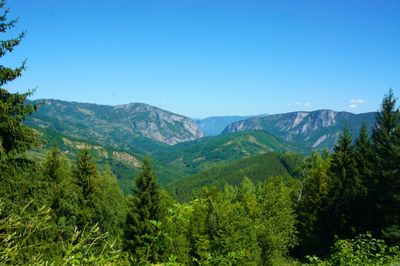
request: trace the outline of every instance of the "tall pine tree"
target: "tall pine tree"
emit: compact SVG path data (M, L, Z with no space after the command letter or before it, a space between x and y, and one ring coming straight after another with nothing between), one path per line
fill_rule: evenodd
M3 160L7 156L14 156L20 154L29 149L34 145L36 138L33 130L23 125L22 121L36 109L36 105L26 105L25 101L31 94L31 92L23 93L11 93L3 87L20 76L25 68L25 61L22 65L16 68L10 68L0 64L0 159ZM0 58L1 58L10 53L18 46L26 34L22 31L17 37L6 40L1 40L0 47ZM15 26L18 20L8 20L7 17L9 10L5 8L5 1L0 1L0 9L3 13L0 16L0 32L4 34Z
M36 186L32 184L36 182L36 178L33 174L37 171L35 163L23 154L37 144L37 133L23 124L24 119L37 109L36 105L31 105L25 104L26 99L32 94L31 92L23 93L12 93L3 87L20 76L25 68L25 61L19 67L13 68L0 64L0 196L5 204L7 210L12 208L25 206L36 195ZM9 31L13 29L18 20L8 20L9 9L5 8L5 1L0 0L0 33L3 36L9 36L13 35ZM21 33L14 38L4 40L0 40L0 59L12 52L20 43L26 34Z
M365 189L359 175L355 158L355 153L351 135L347 126L346 126L340 136L338 142L334 148L334 152L332 156L331 165L329 170L331 178L331 183L329 196L330 200L329 207L329 214L332 218L330 219L332 223L331 226L332 233L341 237L350 237L353 231L358 210L357 207L359 197L365 193Z
M392 242L400 244L400 215L399 211L400 205L400 119L400 112L396 105L396 101L392 89L385 96L382 102L380 111L376 117L376 123L373 129L373 138L374 150L376 158L375 174L377 179L377 183L375 188L376 202L377 224L376 231L382 231L385 237Z
M47 155L43 167L43 171L44 179L49 183L50 191L49 189L50 194L49 207L51 207L53 219L54 219L57 226L57 237L63 240L65 240L72 236L77 225L78 218L81 207L81 202L79 202L79 188L73 181L71 173L69 161L64 157L59 149L54 146L51 151Z
M358 204L358 213L357 226L359 226L361 233L372 230L375 219L376 213L373 212L371 208L371 203L376 202L373 193L372 193L376 185L376 180L373 172L374 168L374 156L372 143L368 134L367 124L364 121L360 130L359 135L355 142L355 158L358 171L363 184L366 190L364 195L361 195Z
M125 250L129 252L137 262L146 263L150 262L156 264L159 260L159 249L158 245L160 230L158 223L160 219L160 196L159 187L157 183L155 174L153 172L149 159L145 159L142 166L142 170L136 180L136 184L132 196L129 201L128 210L125 227L125 233L124 246Z
M93 183L98 175L95 163L93 162L88 146L85 146L80 152L78 156L73 174L74 181L78 188L78 196L81 207L77 224L79 229L83 229L84 227L93 225L97 222L92 219L94 215L88 203L89 203L88 199L93 191Z

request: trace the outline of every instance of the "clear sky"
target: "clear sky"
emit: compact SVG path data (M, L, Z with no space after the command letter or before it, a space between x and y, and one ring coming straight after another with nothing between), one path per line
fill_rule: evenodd
M7 86L10 90L22 92L32 88L38 88L33 98L48 98L113 105L134 102L144 102L177 113L192 117L202 117L220 115L234 115L269 114L303 110L325 109L343 110L357 113L377 110L384 95L391 87L400 98L400 1L370 0L319 1L249 0L106 0L9 0L10 16L21 18L13 33L26 29L28 35L15 52L3 58L1 64L13 67L27 57L28 68L21 78Z

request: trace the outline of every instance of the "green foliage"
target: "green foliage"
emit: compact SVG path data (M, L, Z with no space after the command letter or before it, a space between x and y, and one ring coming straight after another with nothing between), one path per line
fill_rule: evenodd
M271 176L280 175L285 177L289 177L288 171L282 163L279 156L273 152L264 154L241 160L217 166L193 176L184 178L168 186L169 191L180 201L186 201L191 199L192 197L200 194L201 190L204 186L215 186L221 190L225 184L239 185L244 177L247 177L256 183L263 181Z
M296 230L295 225L296 221L290 194L290 192L281 177L274 177L259 186L257 190L258 213L258 217L255 222L257 229L258 240L261 250L262 265L273 264L274 260L281 258L287 255L288 249L292 247L296 244Z
M108 234L100 234L98 226L94 226L88 230L80 231L75 230L72 236L66 240L56 243L49 242L49 239L43 237L48 230L52 227L50 209L43 207L38 210L33 212L29 212L30 205L28 205L19 213L9 214L0 220L0 264L3 265L103 265L128 265L119 250L115 248L115 242L108 240ZM3 204L0 204L0 214L2 214ZM101 245L102 249L94 248Z
M294 253L301 257L312 252L319 254L324 250L326 240L324 237L323 215L325 214L328 197L330 180L328 174L328 170L330 166L330 158L321 156L318 152L314 151L306 161L305 176L299 189L296 205L298 222L297 226L299 233L299 244L296 248Z
M309 263L306 265L330 266L339 265L343 266L362 265L375 265L373 266L382 265L398 265L400 262L400 251L399 247L388 247L383 240L374 239L370 234L365 234L357 236L353 239L342 239L337 240L332 248L331 253L325 261L315 256L308 256Z
M36 142L36 136L33 130L22 124L22 121L36 109L36 105L25 105L25 101L31 94L31 92L25 93L11 93L4 89L3 86L19 77L25 68L25 62L21 66L14 69L1 65L0 66L0 162L5 160L8 157L13 158L34 146ZM2 13L0 16L0 32L4 34L15 26L17 20L8 20L7 15L9 10L5 8L5 1L0 1L0 9ZM25 34L21 33L15 38L1 41L0 50L0 58L13 51L15 47L19 45Z
M158 185L149 160L145 160L142 167L142 171L138 176L136 180L136 185L132 196L129 200L128 211L125 225L124 238L124 249L132 255L134 260L143 263L151 262L155 263L159 261L159 249L160 227L159 223L160 215L160 194Z
M4 213L4 203L0 202L0 207L0 231L0 265L19 265L24 264L29 261L32 264L44 264L44 254L46 254L48 242L46 245L41 245L40 241L40 237L50 227L49 222L50 220L49 209L43 207L34 213L30 213L28 210L31 204L26 205L19 213L12 212L8 214Z
M374 203L372 210L377 217L375 231L383 230L385 238L395 243L400 244L400 229L399 231L400 216L398 209L400 205L400 173L399 169L400 161L400 112L396 104L396 100L391 89L388 94L383 99L380 111L377 116L375 125L373 129L373 143L375 155L375 169L374 173L376 177L376 184L371 196Z
M339 137L339 141L335 147L332 157L329 171L331 180L329 198L330 198L328 208L333 234L337 235L340 237L350 237L354 227L358 227L357 220L360 204L359 199L364 196L366 191L358 171L352 138L347 127L345 127L342 133Z
M72 236L78 223L79 212L81 207L79 199L80 188L73 181L69 161L61 154L60 150L54 147L47 155L43 165L43 173L44 179L49 185L49 196L48 203L51 208L54 221L57 226L57 234L59 239L66 239Z
M194 210L194 206L191 204L182 204L176 203L171 206L168 210L162 223L162 230L164 233L164 238L165 254L170 258L175 258L174 261L186 265L190 264L192 258L190 256L191 247L189 242L190 226L191 218L193 214Z
M101 232L108 232L113 237L122 237L122 228L125 221L126 210L125 199L115 177L112 172L110 167L106 166L102 173L92 181L92 190L88 198L88 206L90 206L93 217L92 219L99 225Z

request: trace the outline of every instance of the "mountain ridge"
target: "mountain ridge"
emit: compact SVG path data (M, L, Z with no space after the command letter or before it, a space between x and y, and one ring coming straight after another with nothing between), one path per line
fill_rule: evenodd
M166 144L171 145L184 141L196 139L203 136L203 132L190 118L167 111L157 107L142 103L132 103L121 105L103 105L91 103L87 103L71 102L53 99L35 100L35 102L45 102L39 106L39 110L27 119L27 123L44 127L54 127L59 131L74 136L85 136L86 140L103 138L105 140L111 140L110 134L114 136L118 135L122 142L127 138L133 139L146 138ZM118 142L113 144L118 146Z
M254 117L244 120L232 123L224 129L223 134L237 132L256 130L265 130L287 141L297 144L302 144L312 149L320 149L327 148L332 149L336 142L341 131L346 124L355 138L357 136L363 121L367 122L367 127L371 128L375 121L375 112L356 114L344 111L336 111L325 109L312 111L302 111L271 115L263 117Z

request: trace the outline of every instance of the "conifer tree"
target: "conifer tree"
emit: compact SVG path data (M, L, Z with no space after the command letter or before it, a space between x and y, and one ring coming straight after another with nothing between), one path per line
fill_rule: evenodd
M22 65L16 68L10 68L0 64L0 160L4 160L6 156L13 157L24 152L32 147L36 142L36 136L33 130L23 125L22 121L36 109L36 105L26 105L25 100L33 93L29 92L20 94L21 93L11 93L3 87L20 76L25 68L25 61ZM18 46L25 35L24 31L14 38L6 40L1 40L0 47L0 58L10 53ZM7 17L9 9L5 8L5 1L1 0L0 3L0 27L0 33L5 33L14 27L18 20L8 20Z
M91 186L91 182L97 175L96 165L95 164L92 160L88 146L85 146L80 152L80 153L76 162L76 167L74 173L77 184L82 188L84 197L87 198L87 197L90 192Z
M360 228L361 233L372 230L375 218L375 213L373 213L371 203L375 202L373 191L376 185L376 181L375 177L373 173L374 165L374 156L372 143L368 134L367 126L364 121L360 130L359 135L355 142L355 158L357 166L358 172L362 181L363 185L365 189L365 194L361 196L358 202L357 208L358 212L353 215L358 216L357 224Z
M360 131L359 135L355 142L355 157L359 174L363 181L365 188L369 190L373 188L375 182L373 179L373 163L374 159L373 150L372 144L368 134L367 126L365 122L363 122Z
M153 172L149 159L145 159L142 166L142 170L136 179L136 182L133 194L129 201L127 216L125 226L125 233L124 246L125 250L129 252L137 262L146 263L150 262L155 264L159 259L158 238L160 233L160 229L158 223L160 219L160 193L155 174Z
M374 194L376 197L376 218L377 222L376 231L382 230L386 238L391 241L396 243L400 243L400 215L399 211L400 205L400 172L399 168L400 162L400 112L396 105L396 99L391 89L385 96L381 104L381 108L376 117L376 123L373 129L373 137L374 150L376 158L375 173L377 180Z
M0 195L6 204L5 208L7 211L14 208L21 208L27 204L34 196L36 192L36 186L32 184L37 181L34 175L37 171L35 163L27 158L24 153L36 145L38 141L37 136L34 131L23 124L24 119L32 113L37 108L35 104L31 105L25 103L26 100L33 92L21 93L12 93L3 87L20 76L25 68L25 62L16 68L8 67L0 63ZM9 31L13 29L18 20L8 20L9 9L5 5L5 1L0 0L0 34L3 36L9 36L13 35ZM20 33L17 37L4 40L0 40L0 59L12 52L20 43L26 34Z
M94 181L98 175L95 164L92 160L89 150L88 146L85 146L80 152L78 156L73 174L74 182L78 188L78 196L81 207L79 216L78 221L78 226L80 230L87 226L93 225L97 222L93 220L93 213L90 206L88 206L88 199L90 195L93 191L93 187L92 185Z
M348 127L346 126L340 136L338 142L334 148L334 152L332 156L331 165L329 170L331 178L331 184L329 196L330 200L328 213L331 217L333 234L343 237L349 237L353 231L352 227L355 223L357 208L359 197L366 192L358 172L354 149L352 142L352 138L349 131Z
M57 226L58 236L61 240L65 240L72 236L76 227L79 214L81 207L79 200L79 188L73 181L71 173L69 161L64 157L59 149L54 146L51 151L48 153L44 162L44 170L43 168L44 179L49 183L50 191L49 207L51 207L53 217Z

